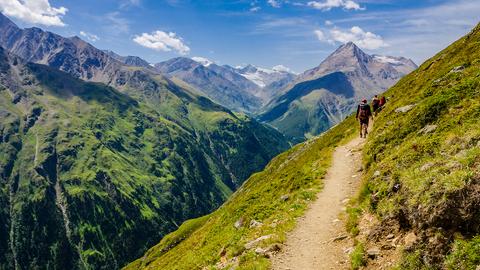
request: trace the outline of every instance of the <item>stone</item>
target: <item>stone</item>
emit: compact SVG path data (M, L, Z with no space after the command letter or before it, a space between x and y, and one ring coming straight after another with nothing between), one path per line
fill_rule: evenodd
M394 234L388 234L386 237L386 239L390 239L389 240L394 238Z
M420 171L426 171L433 167L436 164L432 162L427 162L429 163L426 163L423 165L422 166L420 169Z
M289 195L282 195L280 198L281 201L287 201L289 199Z
M372 249L368 249L366 253L369 258L375 258L379 256L380 254L380 250L377 248L370 248Z
M427 134L432 132L436 130L437 129L437 125L426 125L426 126L421 129L420 129L418 133Z
M269 235L265 235L258 238L249 242L244 245L245 249L251 249L257 245L261 242L268 239L272 238L274 236L271 234Z
M237 229L239 229L243 227L245 222L245 221L244 217L242 217L234 223L234 227Z
M378 170L374 172L373 176L375 177L379 177L381 174L382 173Z
M450 72L450 73L454 73L463 72L463 71L465 68L463 65L461 66L457 66L453 68Z
M253 218L250 222L249 227L251 228L255 228L259 227L263 225L263 223L255 220Z
M397 183L393 185L392 190L394 192L398 192L400 190L401 186L401 184L399 183Z
M415 233L413 232L411 232L407 234L404 239L404 243L405 249L409 250L413 248L413 247L417 241L417 237Z
M256 253L263 256L267 257L267 251L264 249L259 247L255 249L255 253Z
M332 239L333 242L340 241L345 239L349 236L347 235L340 235Z
M400 113L405 113L409 111L415 107L417 105L415 104L412 104L408 105L395 109L395 112Z

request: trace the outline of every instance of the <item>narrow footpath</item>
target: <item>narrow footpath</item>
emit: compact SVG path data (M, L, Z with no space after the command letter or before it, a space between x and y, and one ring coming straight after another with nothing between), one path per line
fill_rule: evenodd
M361 149L364 143L364 139L357 138L344 145L339 147L334 151L332 164L324 180L324 187L303 217L298 220L296 228L288 235L285 247L282 252L272 258L272 270L302 270L349 269L348 255L345 249L351 246L344 224L339 215L345 212L345 206L358 189L361 177Z

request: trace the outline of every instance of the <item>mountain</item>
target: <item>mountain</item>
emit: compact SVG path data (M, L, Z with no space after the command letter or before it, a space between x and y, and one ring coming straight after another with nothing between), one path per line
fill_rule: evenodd
M267 104L263 112L259 115L259 119L276 127L294 141L298 142L318 134L341 121L354 110L359 100L363 98L369 99L387 89L409 72L415 69L416 65L410 60L399 57L368 55L351 42L341 46L329 56L317 67L306 71L298 76L295 81L288 86Z
M179 57L167 61L155 64L156 70L163 74L176 77L186 82L205 94L213 100L231 109L239 111L251 112L257 110L261 105L261 99L254 94L258 88L254 83L233 71L227 68L211 63L205 63L198 62L189 58Z
M145 60L137 56L121 56L112 51L106 50L102 50L111 57L127 65L132 66L138 67L151 68L151 65Z
M36 28L20 29L4 16L0 15L0 43L8 48L0 50L0 220L0 269L117 269L141 254L184 220L205 214L216 208L254 172L258 171L275 155L289 146L281 134L240 113L236 114L174 81L148 69L126 65L78 38L67 38Z
M428 60L385 93L390 98L384 110L380 112L363 148L362 184L357 197L348 204L345 215L351 244L355 242L352 255L367 269L376 269L386 265L384 258L388 258L388 264L395 269L477 269L480 262L480 109L480 24L468 34ZM322 186L322 179L331 164L333 148L358 136L358 125L352 115L320 136L299 144L273 159L263 171L251 176L222 207L207 216L185 222L178 230L168 235L154 247L124 269L269 269L269 256L282 249L287 233L295 227L296 220L301 217ZM379 255L372 256L368 249L374 250Z
M240 67L235 69L238 73L258 85L262 89L259 93L259 95L265 102L270 100L270 98L274 96L278 90L282 89L294 80L296 76L288 69L282 66L277 66L272 69L268 69L256 67L252 65L247 65L246 67Z

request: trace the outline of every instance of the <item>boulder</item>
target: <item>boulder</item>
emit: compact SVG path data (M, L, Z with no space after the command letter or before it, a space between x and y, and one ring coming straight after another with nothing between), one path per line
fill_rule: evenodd
M252 228L254 228L259 227L263 225L264 224L260 222L253 219L250 221L249 227Z
M244 217L242 217L234 223L234 227L237 229L239 229L243 227L245 222L245 221Z
M430 133L436 130L437 129L437 125L426 125L426 126L421 129L420 129L418 133L422 133L425 134Z
M454 73L463 72L463 71L465 68L462 64L461 66L457 66L453 68L450 72L450 73Z
M258 238L249 242L244 245L245 249L251 249L258 245L261 242L265 240L269 239L273 237L273 234L269 234L271 235L265 235Z
M411 232L407 234L404 239L404 245L406 250L411 250L414 246L416 243L418 238L414 232Z
M415 104L412 104L408 105L395 109L395 112L400 113L405 113L409 111L415 107L417 105Z

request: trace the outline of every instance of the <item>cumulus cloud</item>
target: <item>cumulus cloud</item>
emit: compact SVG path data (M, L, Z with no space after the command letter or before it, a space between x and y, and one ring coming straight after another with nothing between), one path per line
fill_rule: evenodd
M353 42L361 48L371 50L379 49L388 46L381 36L364 30L358 26L354 26L348 30L343 30L336 28L330 29L327 34L320 30L315 30L314 33L317 37L319 41L326 42L331 44Z
M326 0L321 2L319 1L311 1L307 3L307 5L313 8L325 11L331 10L333 8L342 8L350 10L350 9L355 10L364 10L365 8L360 6L358 3L352 0Z
M161 51L175 51L180 54L185 55L190 52L190 48L183 43L182 39L172 32L165 32L158 30L151 33L151 34L147 33L143 33L134 37L133 41L140 45L154 50Z
M21 20L29 23L40 24L48 26L65 26L65 24L62 20L62 17L67 13L68 9L64 7L60 7L56 8L51 6L48 0L0 0L0 11L4 13L5 15L17 18Z
M97 35L89 33L84 31L80 31L79 34L83 37L84 37L88 40L94 42L99 41L97 40L101 40L100 39Z

